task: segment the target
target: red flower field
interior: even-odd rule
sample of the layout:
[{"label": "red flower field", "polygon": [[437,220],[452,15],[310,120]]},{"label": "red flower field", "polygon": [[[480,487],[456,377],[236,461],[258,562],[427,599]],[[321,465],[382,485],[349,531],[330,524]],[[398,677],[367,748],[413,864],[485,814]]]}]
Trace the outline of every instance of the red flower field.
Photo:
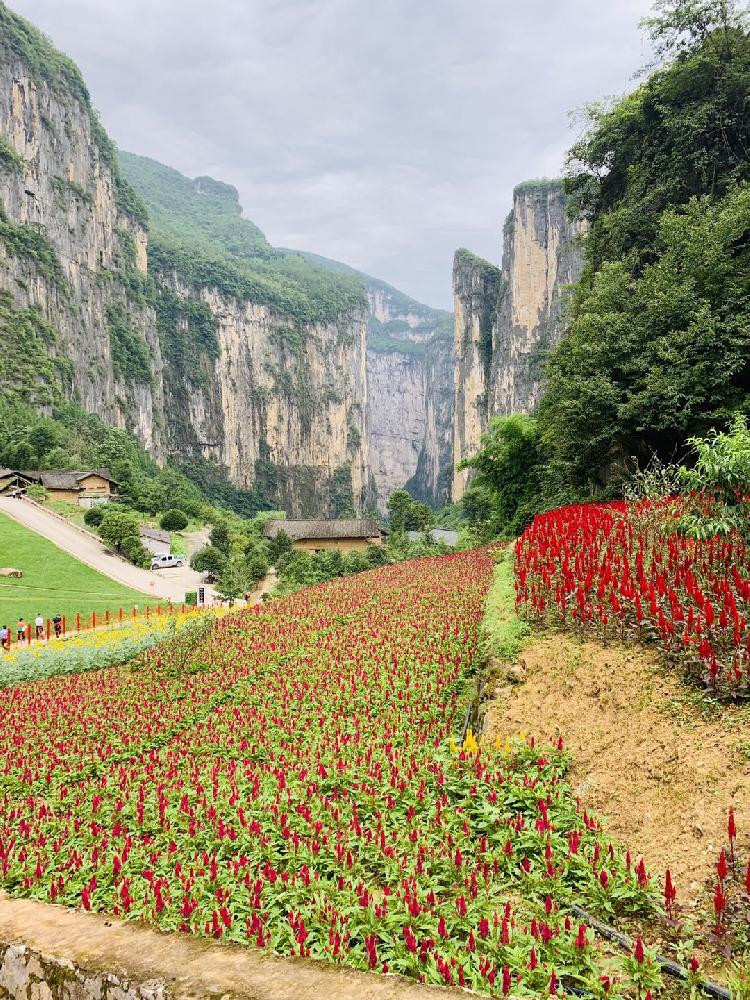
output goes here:
[{"label": "red flower field", "polygon": [[606,967],[592,931],[568,915],[571,901],[593,908],[600,916],[651,911],[658,896],[644,869],[611,845],[595,820],[578,807],[563,779],[567,763],[562,747],[539,747],[517,738],[506,747],[456,748],[493,562],[491,550],[394,565],[335,582],[217,620],[211,635],[187,657],[178,644],[153,650],[129,666],[35,683],[0,692],[0,883],[10,892],[146,921],[162,927],[439,983],[464,984],[497,996],[518,989],[548,993],[569,985],[602,987],[599,976],[617,969],[608,958]]},{"label": "red flower field", "polygon": [[750,551],[738,535],[698,541],[664,529],[665,518],[649,518],[648,503],[633,507],[620,503],[564,507],[536,518],[516,545],[517,604],[528,609],[540,620],[590,631],[602,638],[631,638],[656,641],[670,661],[684,666],[689,674],[722,693],[745,696],[750,690]]}]

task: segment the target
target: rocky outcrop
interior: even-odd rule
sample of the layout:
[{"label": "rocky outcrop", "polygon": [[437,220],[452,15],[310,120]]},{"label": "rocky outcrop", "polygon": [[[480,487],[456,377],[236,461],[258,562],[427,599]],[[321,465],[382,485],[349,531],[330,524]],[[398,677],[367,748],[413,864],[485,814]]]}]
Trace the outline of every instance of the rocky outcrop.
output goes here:
[{"label": "rocky outcrop", "polygon": [[[513,209],[504,225],[502,271],[461,249],[456,255],[454,266],[454,294],[456,321],[456,369],[454,400],[453,465],[476,450],[487,423],[494,416],[532,412],[539,400],[543,384],[543,360],[564,334],[569,286],[578,280],[582,268],[581,225],[568,218],[561,181],[532,181],[518,186],[514,192]],[[468,480],[468,471],[454,471],[452,499],[460,500]]]},{"label": "rocky outcrop", "polygon": [[379,509],[384,509],[387,497],[394,491],[405,487],[417,498],[437,506],[445,502],[448,496],[452,440],[452,367],[453,363],[452,320],[450,313],[424,306],[387,285],[365,276],[370,307],[367,359],[368,400],[367,422],[370,459]]},{"label": "rocky outcrop", "polygon": [[524,183],[515,189],[513,209],[505,224],[502,271],[503,287],[493,332],[489,411],[492,416],[531,412],[539,401],[545,356],[563,335],[570,287],[580,277],[582,258],[580,245],[581,225],[568,219],[561,181]]},{"label": "rocky outcrop", "polygon": [[460,461],[474,451],[487,424],[490,373],[492,364],[492,341],[499,297],[503,286],[500,269],[463,248],[455,254],[453,272],[455,332],[454,347],[455,354],[453,404],[453,469],[451,495],[455,502],[462,498],[468,478],[468,472],[457,468]]},{"label": "rocky outcrop", "polygon": [[169,322],[188,334],[199,313],[195,304],[205,307],[216,331],[215,349],[186,348],[190,337],[182,339],[178,353],[171,351],[174,329],[161,329],[165,344],[167,371],[177,387],[170,423],[170,448],[182,461],[201,459],[222,465],[232,483],[243,490],[257,490],[296,515],[336,516],[372,505],[372,490],[366,430],[367,388],[365,362],[367,322],[364,309],[329,323],[308,324],[296,329],[266,306],[222,296],[216,289],[204,288],[197,292],[173,274],[167,288],[164,275],[159,277],[161,303],[170,302]]},{"label": "rocky outcrop", "polygon": [[[36,309],[55,335],[49,351],[56,357],[62,392],[108,422],[134,432],[158,460],[164,457],[162,362],[153,311],[139,294],[147,266],[147,240],[142,218],[127,209],[127,191],[116,173],[112,148],[91,111],[83,83],[68,66],[68,78],[56,79],[32,72],[27,64],[4,45],[12,39],[0,39],[0,288],[9,292],[17,309]],[[137,346],[126,364],[121,349],[124,341]],[[10,33],[12,22],[1,26]]]}]

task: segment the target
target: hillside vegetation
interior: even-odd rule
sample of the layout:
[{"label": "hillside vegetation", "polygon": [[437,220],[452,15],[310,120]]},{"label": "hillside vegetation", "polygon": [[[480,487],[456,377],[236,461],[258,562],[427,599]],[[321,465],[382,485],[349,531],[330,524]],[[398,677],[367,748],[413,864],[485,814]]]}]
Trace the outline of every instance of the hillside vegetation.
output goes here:
[{"label": "hillside vegetation", "polygon": [[667,461],[684,453],[686,438],[725,425],[733,412],[750,412],[750,38],[747,27],[725,2],[700,5],[680,4],[650,22],[652,36],[669,59],[633,92],[611,106],[590,108],[590,129],[570,151],[567,185],[572,213],[582,214],[591,224],[585,243],[585,269],[575,294],[570,330],[548,361],[546,393],[540,409],[540,430],[550,463],[550,492],[609,491],[620,479],[630,455],[645,462],[654,454]]},{"label": "hillside vegetation", "polygon": [[731,426],[734,416],[750,413],[750,37],[747,17],[731,3],[662,2],[646,24],[662,62],[633,92],[609,104],[587,107],[588,129],[569,152],[565,186],[570,214],[587,221],[582,279],[574,286],[568,331],[546,361],[544,394],[534,417],[517,415],[492,420],[478,453],[465,463],[476,472],[463,503],[468,517],[488,537],[517,535],[536,513],[581,500],[618,497],[634,470],[655,463],[694,462],[690,440]]},{"label": "hillside vegetation", "polygon": [[157,272],[167,276],[174,271],[196,290],[212,286],[227,296],[267,305],[276,311],[300,322],[328,322],[349,311],[366,307],[362,282],[352,275],[325,270],[298,256],[290,256],[271,247],[258,227],[243,217],[237,189],[207,176],[190,180],[175,170],[148,158],[120,151],[118,157],[121,171],[146,203],[150,219],[150,264]]}]

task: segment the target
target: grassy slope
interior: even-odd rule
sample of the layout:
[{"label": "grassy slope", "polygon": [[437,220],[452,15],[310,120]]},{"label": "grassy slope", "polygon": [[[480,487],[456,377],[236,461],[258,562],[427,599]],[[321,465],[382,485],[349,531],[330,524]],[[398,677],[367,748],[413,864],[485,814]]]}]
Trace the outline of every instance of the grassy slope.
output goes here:
[{"label": "grassy slope", "polygon": [[487,653],[505,660],[514,660],[524,641],[530,634],[530,628],[516,613],[515,602],[513,546],[508,546],[499,558],[487,598],[483,628]]},{"label": "grassy slope", "polygon": [[136,606],[143,608],[150,601],[146,595],[125,587],[83,564],[47,540],[0,514],[0,561],[3,566],[12,566],[22,570],[24,575],[21,579],[0,578],[0,623],[14,627],[19,615],[23,614],[28,622],[32,622],[37,612],[49,618],[59,611],[72,623],[77,613],[90,615],[92,611],[101,612]]}]

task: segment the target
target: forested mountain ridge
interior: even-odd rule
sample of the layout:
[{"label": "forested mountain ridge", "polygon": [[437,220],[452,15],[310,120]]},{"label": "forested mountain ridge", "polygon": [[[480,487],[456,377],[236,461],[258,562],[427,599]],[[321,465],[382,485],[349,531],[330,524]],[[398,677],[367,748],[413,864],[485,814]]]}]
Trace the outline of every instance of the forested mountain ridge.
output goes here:
[{"label": "forested mountain ridge", "polygon": [[[490,534],[518,532],[535,512],[584,499],[618,497],[635,470],[661,463],[691,462],[693,440],[735,424],[735,417],[750,414],[750,17],[747,6],[721,0],[663,0],[645,23],[659,62],[632,93],[610,103],[590,105],[588,127],[569,152],[563,186],[569,220],[578,227],[579,279],[572,284],[561,335],[544,362],[537,408],[495,408],[482,440],[462,474],[471,480],[464,502],[465,511]],[[486,391],[497,392],[497,379]]]},{"label": "forested mountain ridge", "polygon": [[680,41],[680,50],[630,94],[607,109],[594,109],[587,134],[571,149],[566,187],[573,213],[589,222],[583,272],[574,297],[569,331],[547,363],[547,392],[540,408],[540,428],[550,462],[550,489],[582,493],[612,490],[633,456],[642,464],[655,455],[666,461],[684,456],[687,437],[725,426],[732,412],[750,412],[750,38],[746,24],[732,14],[731,5],[716,4],[713,21],[695,23],[691,38],[680,25],[656,21],[657,40]]}]

